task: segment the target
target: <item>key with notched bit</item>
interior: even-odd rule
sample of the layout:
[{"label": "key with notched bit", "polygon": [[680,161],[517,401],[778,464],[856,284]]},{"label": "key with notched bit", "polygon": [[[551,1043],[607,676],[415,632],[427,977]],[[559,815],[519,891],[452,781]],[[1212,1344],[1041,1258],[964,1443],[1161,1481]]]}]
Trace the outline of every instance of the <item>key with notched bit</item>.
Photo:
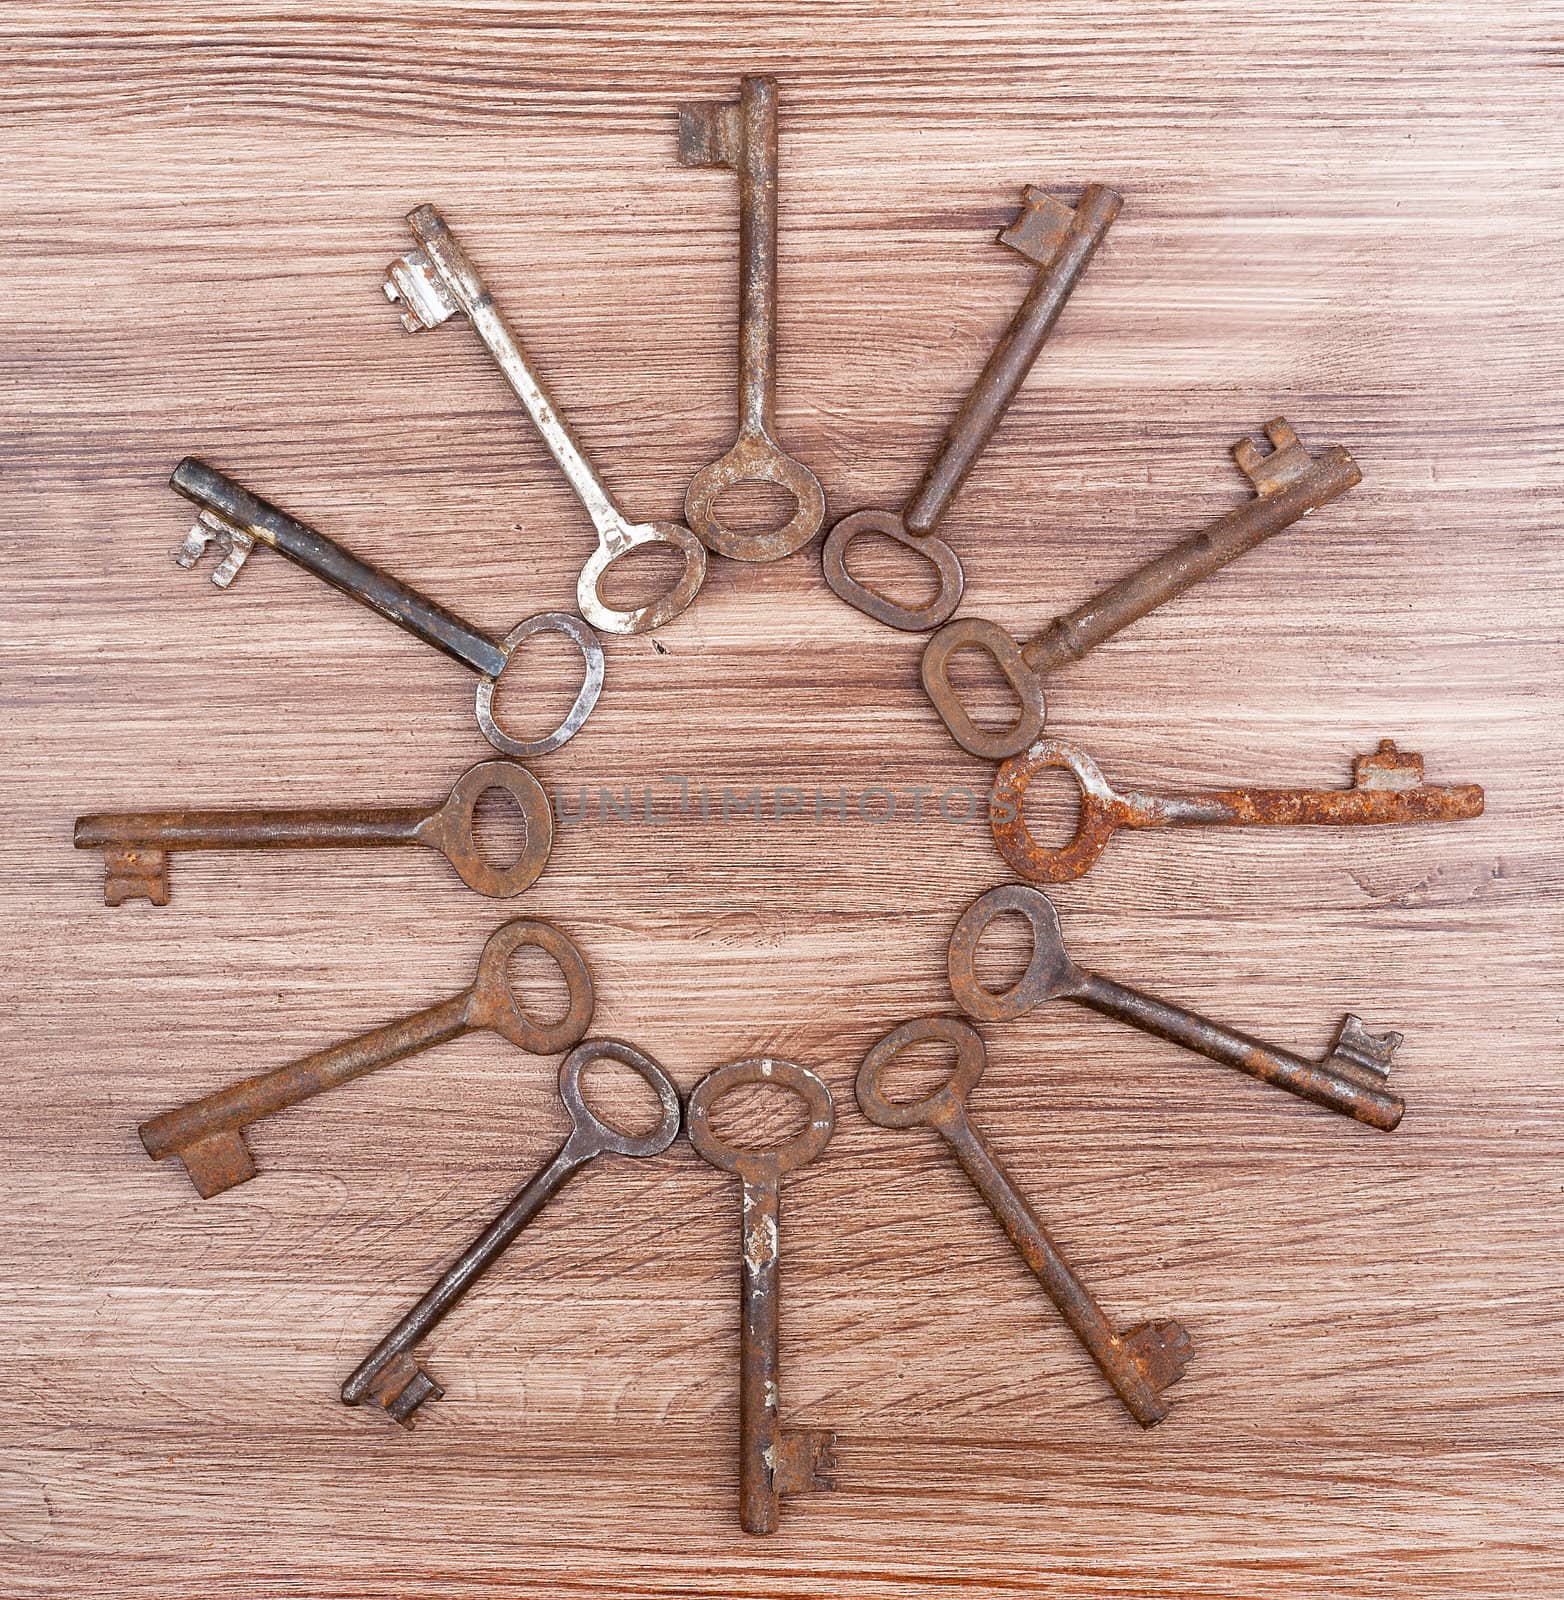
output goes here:
[{"label": "key with notched bit", "polygon": [[[900,512],[872,508],[852,513],[834,525],[823,546],[822,563],[827,583],[841,599],[884,624],[907,631],[923,631],[943,624],[961,603],[964,579],[959,557],[933,531],[981,454],[1037,360],[1066,303],[1122,206],[1122,197],[1103,185],[1087,185],[1075,207],[1036,187],[1025,188],[1021,213],[997,238],[1036,266],[1037,278],[950,425],[921,481]],[[923,605],[904,605],[851,576],[845,561],[852,542],[865,535],[881,535],[926,558],[935,570],[939,591]]]},{"label": "key with notched bit", "polygon": [[[782,1176],[811,1162],[822,1153],[834,1129],[834,1106],[828,1086],[814,1073],[791,1061],[757,1056],[719,1066],[691,1091],[686,1107],[686,1132],[697,1153],[718,1169],[736,1174],[742,1184],[740,1444],[740,1523],[746,1533],[767,1534],[776,1531],[781,1496],[834,1488],[835,1436],[829,1429],[785,1427],[780,1423],[779,1368],[780,1271],[779,1266],[780,1183]],[[773,1148],[739,1149],[719,1139],[710,1126],[711,1113],[720,1099],[741,1086],[768,1084],[788,1089],[805,1102],[809,1124],[791,1140]]]},{"label": "key with notched bit", "polygon": [[[1001,765],[990,797],[989,820],[998,850],[1019,874],[1035,882],[1066,882],[1086,874],[1116,830],[1196,825],[1283,826],[1382,825],[1469,819],[1482,815],[1485,794],[1478,784],[1430,785],[1424,781],[1423,758],[1384,739],[1375,753],[1355,756],[1352,788],[1316,790],[1250,788],[1167,796],[1115,791],[1088,753],[1061,740],[1045,739]],[[1029,782],[1041,771],[1055,768],[1068,771],[1079,785],[1079,815],[1073,836],[1062,846],[1044,849],[1031,837],[1023,810]]]},{"label": "key with notched bit", "polygon": [[[998,762],[1018,754],[1038,740],[1045,718],[1043,679],[1052,671],[1082,657],[1132,623],[1343,494],[1362,481],[1357,465],[1347,450],[1334,444],[1312,457],[1285,419],[1276,417],[1264,427],[1273,449],[1265,455],[1251,439],[1239,440],[1232,453],[1256,493],[1247,502],[1113,584],[1071,614],[1058,618],[1022,647],[993,621],[965,617],[944,625],[926,644],[920,670],[924,689],[955,741],[971,754]],[[976,724],[948,679],[948,658],[962,648],[988,654],[1020,704],[1011,727],[992,729]]]},{"label": "key with notched bit", "polygon": [[[994,1021],[1018,1018],[1048,1000],[1065,999],[1094,1010],[1385,1132],[1398,1126],[1405,1109],[1404,1100],[1384,1087],[1401,1034],[1370,1035],[1356,1014],[1345,1016],[1331,1051],[1322,1061],[1307,1060],[1172,1004],[1077,966],[1066,953],[1056,909],[1043,892],[1025,885],[1006,885],[983,894],[966,909],[953,930],[948,949],[948,972],[953,995],[963,1011],[975,1019]],[[1031,957],[1020,981],[1001,993],[981,984],[975,969],[976,951],[985,932],[998,917],[1018,912],[1030,925],[1033,942]]]},{"label": "key with notched bit", "polygon": [[[187,456],[172,474],[171,487],[200,508],[198,520],[173,558],[180,567],[193,568],[213,541],[226,554],[211,576],[218,587],[227,590],[256,542],[264,543],[327,583],[479,675],[475,717],[486,739],[503,754],[528,758],[558,750],[581,728],[600,697],[605,661],[597,636],[580,618],[565,612],[541,612],[523,620],[502,640],[495,640],[458,615],[255,495],[202,461]],[[522,740],[500,727],[493,710],[497,684],[524,639],[544,630],[562,633],[581,651],[584,667],[583,683],[567,715],[554,731],[540,739]]]},{"label": "key with notched bit", "polygon": [[[641,1159],[659,1154],[671,1146],[680,1128],[681,1102],[677,1088],[656,1061],[623,1041],[601,1038],[580,1043],[562,1062],[558,1092],[571,1121],[571,1131],[561,1146],[344,1383],[340,1396],[348,1406],[374,1400],[400,1425],[411,1430],[416,1409],[426,1399],[442,1397],[444,1390],[421,1365],[413,1350],[490,1268],[551,1199],[583,1167],[605,1153]],[[628,1134],[596,1114],[585,1102],[582,1080],[584,1070],[602,1060],[615,1062],[635,1070],[657,1093],[662,1113],[657,1126],[644,1134]]]},{"label": "key with notched bit", "polygon": [[[590,1025],[594,1007],[593,985],[584,955],[569,937],[549,922],[522,918],[503,924],[485,943],[474,982],[459,994],[274,1070],[251,1077],[145,1121],[138,1129],[143,1145],[155,1161],[178,1155],[198,1193],[206,1199],[255,1177],[256,1168],[243,1134],[248,1125],[382,1067],[473,1031],[493,1031],[530,1054],[549,1055],[578,1043]],[[567,987],[569,1006],[560,1020],[544,1025],[529,1015],[513,991],[507,966],[517,950],[528,946],[540,948],[559,966]]]},{"label": "key with notched bit", "polygon": [[[897,1129],[927,1124],[945,1140],[1029,1267],[1131,1415],[1145,1428],[1162,1420],[1169,1411],[1162,1393],[1183,1376],[1193,1351],[1189,1334],[1177,1320],[1144,1323],[1120,1333],[1055,1245],[1037,1215],[968,1117],[966,1102],[987,1065],[983,1042],[974,1029],[956,1017],[930,1016],[902,1024],[877,1042],[865,1058],[856,1080],[856,1099],[866,1118],[883,1127]],[[883,1092],[883,1076],[897,1056],[910,1047],[930,1041],[951,1046],[955,1053],[954,1073],[939,1089],[915,1102],[894,1101]]]},{"label": "key with notched bit", "polygon": [[[424,846],[443,853],[469,888],[493,898],[518,896],[542,874],[552,847],[553,821],[548,796],[532,774],[512,761],[496,760],[475,765],[462,774],[444,802],[432,812],[419,807],[155,812],[90,814],[76,819],[74,846],[104,849],[106,905],[115,906],[140,897],[165,906],[170,896],[168,856],[177,851],[208,850]],[[517,803],[524,826],[524,847],[515,862],[502,867],[491,864],[479,849],[474,830],[474,811],[481,797],[493,790],[507,794]]]}]

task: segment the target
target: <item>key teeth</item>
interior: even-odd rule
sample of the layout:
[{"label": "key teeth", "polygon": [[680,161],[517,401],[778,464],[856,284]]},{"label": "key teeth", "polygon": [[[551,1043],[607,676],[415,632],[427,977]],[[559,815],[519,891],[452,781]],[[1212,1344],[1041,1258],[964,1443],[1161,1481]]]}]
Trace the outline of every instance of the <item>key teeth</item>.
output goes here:
[{"label": "key teeth", "polygon": [[219,589],[226,590],[231,586],[253,550],[255,541],[252,535],[227,523],[210,511],[202,510],[181,544],[173,553],[174,563],[185,570],[194,569],[214,540],[223,556],[212,572],[212,581]]},{"label": "key teeth", "polygon": [[1278,493],[1310,470],[1312,459],[1295,431],[1284,417],[1276,417],[1267,422],[1263,427],[1272,448],[1264,453],[1250,436],[1238,440],[1231,449],[1235,460],[1260,497]]},{"label": "key teeth", "polygon": [[170,893],[167,853],[160,849],[141,847],[111,847],[105,849],[104,902],[112,908],[142,897],[159,906],[168,905]]},{"label": "key teeth", "polygon": [[241,1129],[225,1129],[193,1143],[176,1152],[199,1195],[206,1200],[252,1179],[257,1170]]},{"label": "key teeth", "polygon": [[1064,243],[1075,215],[1073,209],[1053,195],[1035,186],[1029,185],[1024,190],[1022,208],[1014,221],[997,235],[999,242],[1013,249],[1039,267],[1047,267],[1055,259]]},{"label": "key teeth", "polygon": [[1349,1013],[1343,1018],[1328,1061],[1360,1076],[1366,1075],[1381,1081],[1388,1079],[1393,1055],[1403,1041],[1404,1035],[1392,1030],[1378,1036],[1369,1032],[1358,1015]]},{"label": "key teeth", "polygon": [[1144,1323],[1122,1335],[1127,1352],[1145,1374],[1149,1384],[1159,1392],[1180,1381],[1185,1375],[1193,1354],[1193,1340],[1186,1328],[1175,1319]]},{"label": "key teeth", "polygon": [[777,1443],[777,1455],[772,1475],[773,1487],[778,1496],[831,1491],[836,1487],[834,1475],[837,1465],[835,1431],[823,1428],[789,1427],[780,1430]]},{"label": "key teeth", "polygon": [[739,102],[691,102],[678,107],[678,162],[685,166],[730,166],[736,161],[740,132],[739,128],[740,106]]},{"label": "key teeth", "polygon": [[393,1359],[373,1380],[369,1392],[393,1420],[408,1431],[414,1430],[416,1409],[426,1400],[442,1398],[445,1392],[442,1386],[432,1378],[411,1353],[403,1352]]},{"label": "key teeth", "polygon": [[418,332],[438,326],[455,315],[460,308],[446,285],[436,272],[427,251],[417,249],[395,259],[388,268],[382,286],[388,301],[403,306],[401,321],[407,332]]},{"label": "key teeth", "polygon": [[1361,789],[1400,791],[1420,788],[1424,781],[1424,763],[1421,754],[1400,751],[1392,739],[1381,740],[1377,751],[1371,754],[1361,754],[1353,758],[1354,786]]}]

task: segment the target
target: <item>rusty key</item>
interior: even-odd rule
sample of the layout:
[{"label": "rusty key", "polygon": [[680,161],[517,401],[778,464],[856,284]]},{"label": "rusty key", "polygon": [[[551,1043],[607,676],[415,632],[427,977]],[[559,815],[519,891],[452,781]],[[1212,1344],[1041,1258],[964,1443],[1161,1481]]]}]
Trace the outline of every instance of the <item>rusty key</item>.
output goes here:
[{"label": "rusty key", "polygon": [[[780,1308],[779,1232],[781,1176],[813,1161],[824,1149],[834,1128],[834,1106],[828,1086],[817,1075],[792,1061],[760,1056],[722,1065],[706,1076],[689,1095],[685,1124],[691,1145],[711,1165],[738,1176],[742,1186],[740,1442],[740,1522],[745,1532],[763,1534],[776,1531],[781,1496],[833,1488],[835,1434],[827,1429],[784,1427],[780,1421],[778,1344]],[[803,1131],[777,1148],[741,1150],[722,1141],[711,1131],[710,1116],[717,1103],[740,1085],[772,1084],[793,1091],[805,1104],[811,1120]]]},{"label": "rusty key", "polygon": [[[936,627],[947,620],[961,601],[964,579],[958,556],[933,532],[1029,374],[1069,298],[1122,206],[1122,196],[1104,186],[1088,185],[1073,210],[1061,200],[1034,185],[1026,187],[1019,217],[996,237],[1036,266],[1036,279],[947,430],[919,484],[900,513],[874,507],[851,514],[834,525],[823,547],[822,565],[828,585],[847,603],[888,626],[914,632]],[[903,605],[851,576],[845,562],[851,542],[867,534],[881,535],[927,558],[939,579],[939,592],[923,606]]]},{"label": "rusty key", "polygon": [[[255,1177],[256,1168],[243,1134],[250,1124],[396,1061],[474,1031],[493,1031],[528,1053],[545,1055],[569,1048],[582,1038],[591,1022],[595,995],[585,958],[573,941],[558,928],[542,920],[516,919],[501,926],[485,943],[473,984],[459,994],[269,1072],[254,1076],[145,1121],[138,1130],[143,1144],[154,1161],[179,1156],[199,1194],[206,1199]],[[526,945],[542,949],[557,963],[565,979],[570,1003],[563,1018],[545,1025],[528,1015],[512,990],[507,965],[515,952]]]},{"label": "rusty key", "polygon": [[[1394,1130],[1404,1114],[1404,1101],[1385,1087],[1392,1056],[1404,1037],[1396,1032],[1372,1036],[1355,1014],[1345,1016],[1330,1053],[1321,1061],[1310,1061],[1172,1004],[1077,966],[1066,953],[1056,910],[1046,895],[1030,886],[1006,885],[984,894],[966,909],[953,930],[948,949],[949,980],[958,1005],[978,1020],[1013,1020],[1052,998],[1070,1000],[1376,1128]],[[996,918],[1016,911],[1030,924],[1034,948],[1022,978],[1008,990],[995,993],[977,978],[974,959],[983,934]]]},{"label": "rusty key", "polygon": [[[1148,1322],[1119,1333],[1054,1243],[1041,1221],[968,1117],[966,1100],[982,1076],[987,1061],[983,1042],[974,1029],[956,1017],[931,1016],[904,1023],[878,1041],[865,1058],[856,1079],[856,1099],[865,1116],[882,1127],[900,1129],[925,1124],[940,1134],[1054,1304],[1135,1420],[1147,1428],[1168,1414],[1163,1392],[1183,1376],[1193,1351],[1190,1336],[1177,1320]],[[953,1074],[940,1089],[915,1102],[892,1101],[882,1090],[883,1075],[900,1052],[925,1041],[951,1045],[956,1056]]]},{"label": "rusty key", "polygon": [[[1078,878],[1090,869],[1116,829],[1195,825],[1376,825],[1468,819],[1483,814],[1484,790],[1476,784],[1438,786],[1425,783],[1422,756],[1398,750],[1393,740],[1382,740],[1376,753],[1354,756],[1352,788],[1315,790],[1250,788],[1169,796],[1115,791],[1088,753],[1061,740],[1045,739],[1001,765],[990,798],[990,824],[999,851],[1018,873],[1035,882],[1059,883]],[[1054,767],[1069,771],[1080,788],[1076,831],[1067,843],[1051,849],[1038,845],[1028,829],[1023,807],[1029,783],[1040,771]]]},{"label": "rusty key", "polygon": [[[957,744],[975,756],[998,761],[1019,754],[1041,736],[1045,714],[1043,680],[1053,670],[1082,657],[1127,626],[1339,496],[1362,480],[1357,464],[1345,449],[1334,444],[1312,458],[1285,419],[1275,418],[1264,427],[1273,448],[1267,456],[1247,437],[1234,445],[1234,458],[1255,489],[1255,497],[1107,588],[1077,610],[1055,620],[1023,647],[992,621],[967,617],[946,624],[927,642],[920,667],[923,687]],[[1021,705],[1012,727],[990,730],[973,722],[947,677],[949,656],[967,647],[989,654]]]},{"label": "rusty key", "polygon": [[[105,850],[105,904],[116,906],[139,897],[166,906],[170,896],[168,856],[175,851],[251,849],[424,846],[444,854],[470,889],[499,899],[520,894],[541,875],[552,847],[553,818],[546,792],[529,771],[511,761],[495,760],[474,765],[460,776],[446,800],[432,812],[418,807],[196,811],[91,814],[76,819],[75,847]],[[474,834],[474,810],[481,797],[492,790],[508,794],[518,805],[524,826],[524,847],[511,865],[497,868],[484,858]]]},{"label": "rusty key", "polygon": [[[416,1408],[426,1399],[442,1397],[444,1390],[421,1365],[413,1350],[490,1268],[551,1199],[583,1166],[605,1153],[641,1158],[658,1155],[672,1144],[680,1128],[681,1104],[677,1088],[656,1061],[623,1041],[601,1037],[580,1043],[561,1063],[558,1092],[571,1121],[571,1131],[560,1147],[343,1384],[340,1397],[349,1406],[373,1399],[402,1427],[412,1429]],[[632,1068],[655,1090],[663,1111],[657,1126],[643,1134],[628,1134],[596,1114],[584,1101],[583,1070],[600,1061],[613,1061]]]},{"label": "rusty key", "polygon": [[[741,80],[739,101],[686,104],[680,107],[678,160],[685,166],[726,166],[738,173],[740,202],[739,427],[736,441],[726,454],[696,473],[686,494],[688,524],[710,549],[737,561],[770,562],[790,555],[814,538],[824,519],[825,497],[817,477],[805,466],[782,451],[775,438],[778,141],[775,79],[748,75]],[[796,508],[788,522],[772,532],[749,533],[727,529],[716,510],[718,499],[728,490],[743,482],[771,482],[790,496]]]}]

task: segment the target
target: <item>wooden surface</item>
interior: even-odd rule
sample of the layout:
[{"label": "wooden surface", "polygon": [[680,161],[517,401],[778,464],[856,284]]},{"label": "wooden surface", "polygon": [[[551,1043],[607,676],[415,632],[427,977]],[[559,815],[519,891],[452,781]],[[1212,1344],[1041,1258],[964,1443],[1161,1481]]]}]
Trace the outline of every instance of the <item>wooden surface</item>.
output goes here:
[{"label": "wooden surface", "polygon": [[[734,7],[720,21],[676,5],[233,5],[5,6],[0,184],[6,203],[3,878],[3,1591],[20,1595],[899,1595],[1542,1596],[1564,1588],[1560,1317],[1564,1150],[1560,1030],[1560,238],[1558,5],[970,4]],[[167,557],[188,521],[166,474],[193,450],[493,629],[571,600],[590,529],[465,325],[407,339],[378,291],[414,203],[446,208],[628,511],[666,518],[734,429],[736,184],[675,163],[675,106],[768,68],[783,85],[781,432],[827,484],[831,513],[899,501],[1030,278],[993,240],[1025,184],[1114,184],[1127,204],[1027,388],[943,527],[968,568],[967,611],[1031,629],[1242,497],[1227,447],[1275,413],[1359,456],[1364,487],[1057,677],[1050,721],[1131,786],[1347,782],[1349,757],[1387,735],[1490,796],[1483,821],[1439,830],[1138,834],[1056,898],[1078,960],[1311,1054],[1349,1008],[1407,1035],[1393,1074],[1411,1109],[1398,1133],[1376,1134],[1101,1019],[1056,1006],[996,1028],[973,1112],[1114,1318],[1182,1317],[1197,1348],[1166,1425],[1144,1435],[1127,1420],[938,1142],[868,1126],[850,1092],[865,1047],[895,1021],[947,1008],[944,943],[961,907],[1008,875],[977,821],[567,821],[543,881],[512,905],[479,900],[422,852],[176,859],[172,905],[104,908],[98,859],[70,848],[75,813],[112,807],[430,801],[484,755],[463,671],[261,552],[227,597]],[[563,1132],[552,1063],[478,1036],[361,1081],[254,1131],[260,1178],[209,1203],[137,1145],[143,1116],[457,990],[488,931],[517,912],[554,918],[589,951],[600,993],[595,1027],[652,1050],[687,1088],[718,1061],[766,1049],[817,1066],[838,1095],[835,1142],[784,1194],[784,1412],[839,1431],[838,1492],[790,1503],[769,1542],[735,1526],[737,1191],[688,1149],[583,1174],[425,1348],[448,1393],[411,1436],[336,1399],[342,1378]],[[984,785],[917,689],[919,643],[849,612],[823,586],[816,549],[766,570],[717,562],[697,607],[656,638],[609,641],[609,686],[585,733],[536,769],[557,795],[687,776],[696,791]]]}]

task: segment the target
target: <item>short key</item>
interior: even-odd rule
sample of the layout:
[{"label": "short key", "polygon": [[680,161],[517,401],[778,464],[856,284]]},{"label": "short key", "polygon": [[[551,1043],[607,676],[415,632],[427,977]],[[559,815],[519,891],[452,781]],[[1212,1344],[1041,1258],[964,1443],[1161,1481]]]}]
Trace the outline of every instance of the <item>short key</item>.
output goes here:
[{"label": "short key", "polygon": [[[1144,1323],[1120,1333],[1052,1241],[1042,1223],[969,1119],[965,1101],[980,1079],[987,1061],[984,1046],[977,1032],[960,1019],[936,1015],[904,1023],[878,1041],[865,1058],[856,1081],[856,1098],[866,1118],[883,1127],[900,1129],[920,1125],[930,1126],[945,1140],[1027,1264],[1134,1419],[1146,1428],[1162,1420],[1169,1411],[1162,1393],[1183,1376],[1193,1350],[1189,1334],[1177,1320]],[[902,1050],[928,1041],[950,1045],[957,1055],[953,1075],[941,1088],[915,1103],[892,1100],[883,1093],[882,1076]]]},{"label": "short key", "polygon": [[[1370,1035],[1356,1015],[1345,1016],[1330,1054],[1320,1061],[1307,1060],[1135,989],[1080,968],[1067,956],[1055,907],[1043,892],[1024,885],[1007,885],[987,892],[965,910],[952,933],[948,954],[949,979],[955,1000],[970,1017],[992,1021],[1016,1019],[1050,999],[1068,999],[1376,1128],[1394,1130],[1404,1114],[1404,1101],[1385,1087],[1392,1056],[1402,1040],[1402,1034]],[[1024,975],[1011,989],[996,993],[979,982],[975,968],[976,948],[993,920],[1014,911],[1030,924],[1034,948]]]},{"label": "short key", "polygon": [[[921,664],[922,686],[956,742],[971,754],[998,762],[1018,754],[1039,739],[1045,716],[1043,680],[1053,670],[1081,658],[1132,623],[1351,489],[1362,477],[1350,453],[1334,444],[1312,458],[1285,419],[1275,418],[1264,428],[1273,448],[1267,456],[1247,437],[1234,445],[1234,457],[1256,492],[1247,502],[1107,588],[1077,610],[1054,621],[1023,647],[992,621],[966,617],[946,624],[927,642]],[[990,729],[974,723],[948,679],[948,657],[966,647],[988,654],[1021,704],[1017,718],[1010,728]]]},{"label": "short key", "polygon": [[[688,524],[710,549],[735,561],[770,562],[790,555],[811,540],[824,522],[825,496],[817,477],[805,466],[782,451],[775,438],[778,147],[775,79],[746,75],[737,102],[685,104],[679,111],[678,159],[685,166],[722,165],[737,172],[740,198],[739,429],[735,444],[722,457],[697,471],[686,494]],[[757,533],[729,530],[717,515],[717,501],[728,490],[745,481],[775,484],[795,502],[793,516],[778,530]]]},{"label": "short key", "polygon": [[[780,1182],[782,1175],[812,1162],[824,1150],[834,1128],[834,1107],[829,1088],[817,1075],[794,1062],[758,1056],[730,1063],[710,1072],[689,1095],[685,1122],[691,1144],[708,1163],[738,1176],[742,1186],[740,1442],[740,1522],[746,1533],[764,1534],[776,1531],[781,1496],[833,1488],[835,1434],[826,1429],[785,1427],[780,1423],[779,1360],[780,1279],[779,1274]],[[710,1128],[710,1115],[719,1101],[739,1086],[771,1084],[793,1091],[805,1103],[810,1119],[806,1129],[777,1148],[738,1149],[720,1140]]]},{"label": "short key", "polygon": [[[516,919],[501,926],[485,943],[474,983],[455,996],[269,1072],[256,1075],[150,1119],[139,1126],[141,1141],[154,1161],[178,1155],[199,1194],[206,1199],[255,1177],[256,1169],[243,1134],[250,1124],[396,1061],[474,1031],[493,1031],[528,1053],[546,1055],[570,1048],[588,1031],[594,1007],[593,986],[584,956],[571,939],[551,923],[533,919]],[[511,988],[507,965],[516,951],[527,946],[539,947],[561,968],[570,1002],[562,1019],[546,1025],[529,1017]]]},{"label": "short key", "polygon": [[[1425,783],[1422,757],[1383,739],[1376,753],[1355,756],[1352,788],[1316,790],[1250,788],[1169,796],[1116,792],[1088,753],[1062,741],[1046,738],[1000,767],[990,799],[990,824],[999,851],[1018,873],[1035,882],[1058,883],[1078,878],[1089,870],[1116,830],[1196,825],[1382,825],[1469,819],[1483,814],[1484,792],[1475,784],[1436,786]],[[1061,768],[1073,775],[1080,789],[1079,819],[1073,837],[1062,846],[1043,849],[1031,836],[1023,810],[1030,781],[1043,769]]]},{"label": "short key", "polygon": [[[461,775],[445,801],[433,811],[419,807],[102,813],[76,819],[74,846],[105,850],[105,904],[116,906],[140,897],[165,906],[170,896],[168,856],[177,851],[208,850],[424,846],[443,853],[469,888],[493,898],[518,896],[541,875],[552,847],[553,821],[548,796],[532,774],[512,761],[497,760],[476,764]],[[510,866],[492,866],[479,849],[474,830],[474,811],[482,796],[492,790],[508,794],[518,805],[524,828],[524,846]]]},{"label": "short key", "polygon": [[[947,620],[960,603],[965,582],[959,558],[933,531],[994,433],[1036,361],[1067,302],[1122,205],[1121,195],[1097,184],[1087,186],[1073,210],[1060,199],[1032,185],[1025,188],[1021,213],[997,238],[1037,266],[1036,279],[950,425],[922,479],[900,513],[876,508],[854,512],[834,525],[824,544],[822,562],[827,583],[840,598],[878,621],[909,632],[935,628]],[[939,581],[939,591],[924,605],[903,605],[851,576],[845,562],[851,542],[865,535],[881,535],[928,559]]]},{"label": "short key", "polygon": [[[403,306],[402,323],[410,333],[436,327],[460,311],[467,317],[529,416],[594,525],[599,545],[580,572],[576,593],[580,612],[593,626],[617,635],[638,635],[660,627],[687,608],[701,588],[706,572],[706,550],[689,528],[673,522],[630,523],[618,507],[542,380],[537,376],[515,332],[502,315],[467,254],[436,207],[423,204],[405,218],[420,247],[391,263],[383,285],[388,299]],[[680,576],[664,594],[648,604],[628,610],[609,607],[600,590],[609,568],[636,550],[655,543],[675,548],[684,563]]]},{"label": "short key", "polygon": [[[580,618],[564,612],[543,612],[525,619],[502,640],[495,640],[459,616],[248,491],[227,476],[194,457],[186,457],[172,473],[171,487],[201,508],[199,519],[175,555],[176,564],[191,569],[214,539],[225,555],[212,576],[218,588],[228,588],[256,542],[264,543],[327,583],[479,675],[475,715],[480,729],[493,746],[509,756],[537,757],[559,748],[578,732],[598,700],[603,683],[604,659],[600,642]],[[540,630],[564,633],[583,654],[584,681],[566,717],[552,733],[540,739],[522,740],[501,729],[494,716],[493,701],[498,681],[522,641]]]},{"label": "short key", "polygon": [[[442,1397],[444,1390],[421,1365],[413,1349],[453,1309],[551,1199],[583,1167],[605,1153],[641,1158],[659,1155],[672,1144],[680,1128],[681,1106],[678,1090],[656,1061],[619,1039],[598,1038],[580,1043],[561,1063],[558,1092],[573,1125],[567,1139],[344,1383],[340,1396],[348,1406],[374,1400],[402,1427],[412,1429],[415,1410],[425,1399]],[[635,1070],[655,1091],[662,1107],[658,1125],[644,1134],[627,1134],[595,1114],[585,1102],[582,1080],[584,1069],[599,1061],[613,1061]]]}]

